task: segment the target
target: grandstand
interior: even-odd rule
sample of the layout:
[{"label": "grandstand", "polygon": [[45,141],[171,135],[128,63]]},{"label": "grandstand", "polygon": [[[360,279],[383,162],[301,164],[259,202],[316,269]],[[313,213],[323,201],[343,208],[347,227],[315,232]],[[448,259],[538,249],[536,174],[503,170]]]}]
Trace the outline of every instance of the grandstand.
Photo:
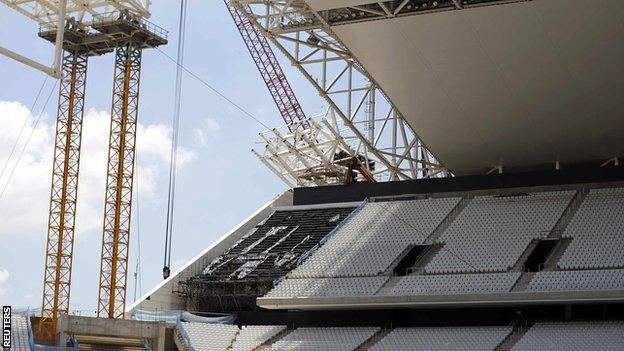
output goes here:
[{"label": "grandstand", "polygon": [[[582,350],[594,337],[603,350],[623,349],[624,324],[621,320],[624,298],[624,264],[620,256],[624,231],[624,173],[617,167],[487,175],[409,181],[391,184],[356,184],[357,194],[349,187],[298,188],[279,197],[176,274],[147,295],[134,309],[158,311],[182,302],[185,309],[208,317],[226,313],[236,316],[235,325],[217,325],[181,322],[179,344],[190,350],[254,350],[500,350],[557,349],[556,344],[571,350]],[[230,284],[230,303],[216,303],[215,296],[226,302],[228,294],[214,290],[192,290],[189,285],[209,289]],[[554,342],[568,335],[585,335],[582,342]],[[241,289],[241,284],[263,283],[261,290]],[[255,347],[239,346],[246,340]]]},{"label": "grandstand", "polygon": [[182,290],[191,301],[195,310],[209,309],[215,311],[249,310],[255,308],[255,298],[266,294],[270,289],[274,280],[281,277],[294,268],[303,257],[312,250],[354,210],[353,205],[345,204],[328,207],[316,206],[305,208],[279,208],[267,218],[254,227],[225,252],[205,267],[200,275],[194,276],[181,284]]},{"label": "grandstand", "polygon": [[30,331],[30,323],[28,319],[25,315],[21,314],[17,314],[12,318],[11,331],[11,349],[17,351],[26,351],[31,350],[32,340],[32,334]]},{"label": "grandstand", "polygon": [[[530,303],[566,299],[621,299],[624,285],[619,243],[622,237],[622,216],[616,212],[624,209],[622,188],[590,189],[581,186],[576,190],[552,191],[529,191],[519,188],[493,191],[499,195],[488,195],[465,192],[446,197],[411,200],[381,198],[368,200],[308,259],[286,275],[268,294],[257,301],[259,305],[268,308],[307,308],[315,304],[326,306],[344,302],[380,306],[400,303],[406,305],[431,302],[454,304],[489,304],[498,301]],[[591,256],[594,264],[571,264],[566,262],[584,262]],[[586,225],[581,225],[588,213],[593,214]],[[572,241],[559,241],[571,238],[572,233],[576,233]]]}]

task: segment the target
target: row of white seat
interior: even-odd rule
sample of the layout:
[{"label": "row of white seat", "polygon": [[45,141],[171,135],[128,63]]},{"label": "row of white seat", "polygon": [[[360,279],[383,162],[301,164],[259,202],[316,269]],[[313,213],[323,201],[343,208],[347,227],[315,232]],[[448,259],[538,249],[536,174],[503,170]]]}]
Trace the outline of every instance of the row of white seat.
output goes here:
[{"label": "row of white seat", "polygon": [[363,277],[331,278],[305,279],[289,278],[285,279],[269,292],[265,297],[276,298],[319,297],[361,296],[373,295],[381,288],[388,279],[388,277],[379,276],[377,277]]},{"label": "row of white seat", "polygon": [[386,269],[405,248],[412,244],[420,244],[434,231],[460,200],[460,198],[429,198],[431,199],[387,202],[374,202],[368,203],[339,228],[335,234],[316,252],[301,265],[290,273],[290,277],[305,278],[320,278],[324,277],[376,275]]},{"label": "row of white seat", "polygon": [[[455,273],[504,272],[510,269],[522,254],[531,240],[544,237],[551,231],[574,195],[574,191],[563,191],[504,197],[482,196],[472,199],[436,242],[446,244],[424,269],[430,273]],[[290,277],[305,278],[360,276],[373,276],[382,273],[410,244],[421,244],[440,224],[459,202],[459,198],[441,198],[435,199],[368,203],[339,229],[326,243],[305,262],[290,273]]]},{"label": "row of white seat", "polygon": [[[510,268],[517,262],[531,240],[541,237],[550,232],[573,197],[575,191],[562,191],[503,197],[483,196],[472,199],[437,241],[446,244],[425,267],[426,275],[405,277],[389,292],[396,295],[496,292],[508,292],[520,273],[509,273]],[[459,202],[459,198],[433,199],[368,203],[338,230],[326,243],[305,262],[286,276],[288,277],[267,297],[361,296],[374,294],[385,281],[388,268],[410,244],[420,243],[435,230]],[[587,235],[571,230],[575,235],[571,245],[560,260],[560,269],[582,269],[624,267],[624,233]],[[585,289],[622,289],[618,279],[601,281],[601,274],[562,272],[539,272],[528,287],[530,291],[573,290],[575,286]],[[588,204],[607,202],[624,212],[624,189],[602,189],[591,191],[586,199]],[[587,217],[582,206],[596,207],[583,204],[569,226],[573,229],[577,217]],[[577,279],[576,285],[569,283],[569,279]],[[347,278],[353,279],[332,280],[327,278]],[[623,221],[621,215],[613,221]],[[482,272],[502,272],[497,275]],[[464,277],[456,273],[471,273]],[[605,266],[605,262],[612,262],[611,266]],[[601,217],[601,221],[611,220]]]},{"label": "row of white seat", "polygon": [[[421,275],[405,276],[389,291],[390,295],[400,296],[419,295],[454,294],[502,293],[509,292],[520,276],[520,272],[506,273],[466,274],[438,275]],[[365,277],[302,279],[288,278],[282,281],[264,297],[270,298],[299,298],[322,297],[367,296],[375,295],[386,282],[388,277],[379,276],[377,277]]]},{"label": "row of white seat", "polygon": [[522,273],[519,272],[514,272],[510,273],[461,274],[437,275],[422,275],[406,276],[401,279],[398,284],[394,286],[390,292],[391,295],[405,296],[414,295],[463,294],[496,293],[502,293],[509,292]]},{"label": "row of white seat", "polygon": [[[595,350],[608,351],[619,351],[624,350],[624,322],[572,322],[536,323],[513,346],[512,351],[552,351],[556,350],[577,351]],[[393,330],[370,349],[374,351],[417,351],[421,350],[434,351],[449,351],[462,350],[473,351],[495,350],[512,332],[512,327],[438,327],[436,328],[397,328]]]},{"label": "row of white seat", "polygon": [[311,350],[326,351],[349,351],[355,349],[369,339],[381,329],[374,327],[338,327],[336,328],[298,328],[273,344],[266,350],[293,351],[307,351]]},{"label": "row of white seat", "polygon": [[624,290],[624,269],[615,269],[613,270],[587,270],[565,271],[545,271],[537,272],[526,288],[527,291],[577,291],[600,290]]},{"label": "row of white seat", "polygon": [[[440,275],[411,275],[403,277],[388,291],[382,293],[397,296],[470,294],[503,293],[510,292],[513,287],[521,276],[521,272],[509,272],[505,273],[448,274]],[[381,295],[382,288],[389,278],[384,276],[375,277],[302,278],[288,278],[283,280],[264,297],[270,298],[293,298],[363,296]],[[624,269],[619,269],[609,270],[542,271],[535,274],[524,290],[529,292],[607,290],[624,290]]]},{"label": "row of white seat", "polygon": [[590,235],[577,235],[572,239],[570,244],[563,255],[558,262],[557,266],[562,269],[588,269],[624,267],[624,231],[617,233],[593,233]]},{"label": "row of white seat", "polygon": [[397,328],[393,330],[381,340],[372,347],[370,351],[415,351],[420,350],[433,351],[454,351],[458,350],[469,351],[479,351],[494,350],[512,331],[512,327],[440,327],[436,328]]},{"label": "row of white seat", "polygon": [[450,225],[438,241],[446,244],[424,269],[430,273],[450,273],[507,271],[512,267],[522,254],[531,240],[543,237],[551,231],[574,195],[573,191],[539,193],[527,195],[502,197],[486,196],[473,198],[470,202]]},{"label": "row of white seat", "polygon": [[624,230],[624,188],[607,188],[603,189],[591,189],[577,210],[573,219],[571,220],[563,234],[564,237],[573,237],[587,235],[591,235],[594,233],[622,233]]},{"label": "row of white seat", "polygon": [[624,188],[608,188],[604,189],[592,189],[587,195],[571,220],[562,236],[566,238],[573,238],[570,245],[558,263],[559,267],[565,269],[588,269],[624,267]]},{"label": "row of white seat", "polygon": [[20,314],[13,314],[11,321],[11,351],[29,351],[30,349],[29,334],[28,317],[24,315]]},{"label": "row of white seat", "polygon": [[254,350],[265,342],[274,337],[286,329],[286,326],[243,326],[240,331],[236,336],[229,350],[234,351],[249,351]]},{"label": "row of white seat", "polygon": [[244,326],[240,329],[235,325],[216,324],[192,322],[182,322],[180,325],[182,334],[185,338],[189,349],[195,351],[225,351],[229,350],[240,351],[249,351],[253,350],[287,328],[284,326]]},{"label": "row of white seat", "polygon": [[[510,327],[433,327],[395,328],[369,348],[373,351],[416,351],[421,350],[440,351],[463,350],[471,351],[494,350],[504,342],[514,330]],[[536,323],[514,344],[512,351],[537,350],[591,350],[612,351],[624,349],[624,321],[612,322],[596,321],[598,322],[560,322]],[[373,337],[381,329],[376,327],[326,327],[324,328],[299,328],[292,331],[270,345],[266,350],[302,350],[341,351],[354,350]],[[233,326],[205,325],[191,328],[203,331],[202,337],[212,341],[192,345],[191,350],[252,350],[283,330],[284,326],[253,326],[245,327],[239,331],[239,335],[232,339],[231,335],[237,328]],[[238,347],[235,339],[240,339],[243,333],[247,333],[251,341]],[[231,339],[229,343],[218,341],[221,339]],[[264,341],[258,343],[259,338]]]},{"label": "row of white seat", "polygon": [[593,350],[608,351],[619,351],[624,350],[624,322],[582,322],[568,323],[561,322],[559,323],[537,323],[513,346],[512,351],[556,350],[579,351]]}]

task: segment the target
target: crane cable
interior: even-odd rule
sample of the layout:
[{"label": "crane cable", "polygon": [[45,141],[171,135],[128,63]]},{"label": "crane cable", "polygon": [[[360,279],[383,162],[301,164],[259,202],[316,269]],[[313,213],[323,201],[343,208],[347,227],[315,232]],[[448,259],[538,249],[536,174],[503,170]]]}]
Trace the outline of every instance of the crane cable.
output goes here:
[{"label": "crane cable", "polygon": [[163,272],[163,278],[166,279],[170,276],[171,258],[171,250],[173,233],[174,213],[176,183],[177,153],[179,134],[181,95],[183,73],[182,68],[184,52],[184,48],[186,24],[186,18],[187,4],[186,0],[181,0],[180,7],[180,13],[178,33],[177,60],[180,64],[176,68],[176,74],[174,104],[174,111],[172,121],[172,139],[170,160],[170,166],[168,190],[167,212],[164,255]]},{"label": "crane cable", "polygon": [[134,192],[135,215],[136,219],[135,221],[137,237],[137,249],[138,249],[135,269],[134,278],[134,302],[138,301],[137,300],[137,291],[139,299],[142,295],[142,285],[141,258],[142,260],[141,247],[140,207],[140,203],[139,201],[140,197],[139,176],[139,169],[138,165],[139,163],[138,152],[135,157],[135,169]]},{"label": "crane cable", "polygon": [[[40,111],[30,132],[23,146],[11,171],[8,175],[6,182],[0,193],[0,200],[1,200],[6,191],[9,184],[12,179],[17,168],[25,152],[28,147],[32,137],[37,128],[42,117],[45,113],[45,110],[55,89],[57,85],[56,82],[52,87],[43,106]],[[18,141],[20,138],[18,136]],[[7,162],[8,165],[8,159]]]},{"label": "crane cable", "polygon": [[40,97],[46,83],[49,77],[46,75],[40,87],[33,103],[32,104],[26,119],[25,119],[23,124],[18,134],[18,136],[13,145],[10,151],[6,161],[0,173],[0,179],[2,179],[9,164],[11,159],[13,156],[16,150],[20,140],[31,118],[34,114],[34,110],[37,103]]}]

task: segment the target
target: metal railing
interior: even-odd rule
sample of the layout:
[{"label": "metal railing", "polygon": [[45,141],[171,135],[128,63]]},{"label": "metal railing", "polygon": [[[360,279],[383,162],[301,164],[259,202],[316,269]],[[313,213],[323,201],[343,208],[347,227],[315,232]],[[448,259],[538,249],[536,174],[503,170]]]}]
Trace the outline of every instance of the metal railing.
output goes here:
[{"label": "metal railing", "polygon": [[[86,23],[75,23],[75,26],[70,27],[66,26],[67,30],[71,28],[78,30],[84,30],[87,34],[90,28],[100,27],[122,21],[127,24],[129,24],[139,30],[145,31],[153,36],[164,39],[168,39],[169,32],[165,29],[159,26],[154,23],[144,19],[138,19],[125,17],[119,12],[107,12],[99,15]],[[43,22],[39,24],[39,33],[55,32],[58,26],[56,22]]]}]

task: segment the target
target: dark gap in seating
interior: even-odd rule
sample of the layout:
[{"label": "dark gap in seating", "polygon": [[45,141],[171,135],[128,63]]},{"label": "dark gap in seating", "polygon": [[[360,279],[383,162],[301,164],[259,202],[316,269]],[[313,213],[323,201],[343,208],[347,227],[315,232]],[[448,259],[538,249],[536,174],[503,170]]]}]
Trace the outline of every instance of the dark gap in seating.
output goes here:
[{"label": "dark gap in seating", "polygon": [[524,272],[537,272],[541,270],[550,254],[559,241],[558,239],[543,239],[545,240],[540,240],[531,253],[524,264]]},{"label": "dark gap in seating", "polygon": [[428,244],[426,245],[416,245],[412,247],[406,255],[402,258],[394,269],[393,272],[395,276],[404,276],[410,274],[409,269],[414,266],[420,261],[426,257],[433,245]]},{"label": "dark gap in seating", "polygon": [[520,197],[527,197],[532,195],[528,193],[514,193],[512,194],[508,194],[498,195],[494,197],[503,198]]},{"label": "dark gap in seating", "polygon": [[414,309],[405,308],[387,309],[357,309],[305,311],[297,310],[269,311],[271,310],[244,311],[236,314],[236,322],[239,326],[246,325],[286,325],[290,328],[309,327],[365,327],[376,326],[389,328],[402,327],[435,327],[458,326],[481,326],[522,325],[530,324],[539,321],[597,321],[624,320],[624,304],[619,303],[611,304],[550,304],[527,306],[507,306],[472,308],[458,308]]}]

